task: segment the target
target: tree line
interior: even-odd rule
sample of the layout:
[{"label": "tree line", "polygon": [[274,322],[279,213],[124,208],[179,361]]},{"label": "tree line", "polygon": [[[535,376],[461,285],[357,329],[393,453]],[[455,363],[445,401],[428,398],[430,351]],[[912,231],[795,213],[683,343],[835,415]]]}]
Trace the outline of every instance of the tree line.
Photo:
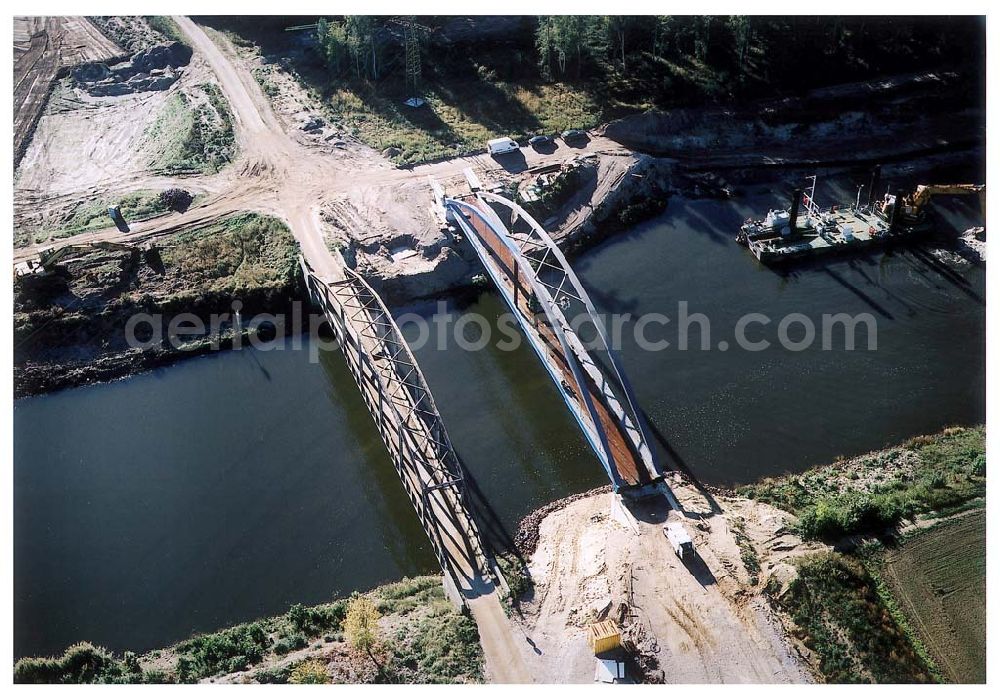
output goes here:
[{"label": "tree line", "polygon": [[[536,28],[505,40],[517,43],[528,50],[504,54],[504,61],[524,64],[515,66],[519,74],[561,81],[599,80],[611,73],[626,77],[663,70],[665,62],[705,69],[737,84],[752,75],[757,81],[774,82],[824,82],[809,72],[828,70],[835,81],[837,69],[899,70],[925,59],[953,59],[957,62],[975,57],[984,31],[974,18],[886,17],[844,17],[555,15],[533,17],[523,26]],[[383,76],[404,74],[416,84],[419,80],[421,64],[435,58],[443,64],[446,52],[429,57],[433,32],[450,19],[355,15],[319,20],[315,30],[322,58],[333,76],[378,81]]]},{"label": "tree line", "polygon": [[690,61],[730,72],[735,78],[754,70],[769,70],[781,63],[786,70],[801,71],[832,59],[847,67],[851,62],[872,63],[897,55],[902,61],[929,58],[961,59],[976,49],[984,27],[973,18],[875,17],[672,16],[586,16],[560,15],[539,17],[535,37],[540,73],[546,78],[564,80],[597,77],[610,69],[628,75],[639,64],[637,59]]},{"label": "tree line", "polygon": [[[355,78],[378,81],[386,68],[393,69],[401,64],[408,84],[418,87],[422,70],[422,52],[426,37],[430,29],[411,16],[394,17],[362,15],[349,15],[340,20],[319,19],[316,26],[316,36],[321,53],[327,67],[333,75],[340,77],[351,75]],[[387,47],[394,47],[402,44],[402,60],[397,56],[386,57]]]}]

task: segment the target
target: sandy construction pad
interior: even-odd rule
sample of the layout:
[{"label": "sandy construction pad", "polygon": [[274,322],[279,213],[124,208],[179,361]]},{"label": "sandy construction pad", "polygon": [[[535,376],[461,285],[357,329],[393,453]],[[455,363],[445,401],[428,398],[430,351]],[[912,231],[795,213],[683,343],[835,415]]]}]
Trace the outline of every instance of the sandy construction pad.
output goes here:
[{"label": "sandy construction pad", "polygon": [[[786,638],[757,585],[751,585],[727,519],[729,504],[722,505],[723,513],[688,513],[689,517],[666,509],[665,502],[644,504],[641,508],[620,505],[613,494],[603,493],[580,499],[547,516],[540,525],[538,547],[528,563],[536,589],[522,605],[522,633],[534,644],[534,676],[549,682],[593,682],[595,661],[587,642],[587,627],[591,621],[610,617],[621,625],[624,640],[635,648],[648,678],[680,683],[807,682],[813,679],[806,665]],[[698,556],[689,562],[679,561],[661,530],[668,519],[682,521],[695,542]],[[775,540],[787,524],[774,512],[753,516],[753,527],[746,527],[759,541],[766,566],[769,540]],[[733,516],[747,521],[746,502],[733,503]]]}]

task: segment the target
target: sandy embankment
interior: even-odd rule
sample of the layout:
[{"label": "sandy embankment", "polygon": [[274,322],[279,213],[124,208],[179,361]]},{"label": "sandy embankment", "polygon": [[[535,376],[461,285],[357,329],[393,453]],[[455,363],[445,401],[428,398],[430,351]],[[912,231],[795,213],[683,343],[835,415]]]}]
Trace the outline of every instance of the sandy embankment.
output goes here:
[{"label": "sandy embankment", "polygon": [[[785,635],[761,591],[770,577],[786,583],[795,573],[788,560],[824,546],[804,543],[788,528],[790,515],[769,506],[744,499],[708,496],[680,477],[671,479],[685,512],[672,514],[664,503],[645,503],[624,509],[616,496],[603,489],[564,502],[541,519],[536,549],[530,554],[529,565],[535,588],[520,605],[520,629],[534,647],[534,675],[555,682],[592,682],[595,660],[587,644],[587,624],[607,616],[620,622],[625,640],[634,646],[647,679],[676,683],[761,682],[809,682],[813,678],[801,651]],[[681,521],[694,539],[698,556],[686,565],[675,556],[661,530],[668,519]],[[735,531],[745,534],[762,570],[755,580],[746,569]],[[530,545],[532,528],[539,518],[527,517],[520,540]]]}]

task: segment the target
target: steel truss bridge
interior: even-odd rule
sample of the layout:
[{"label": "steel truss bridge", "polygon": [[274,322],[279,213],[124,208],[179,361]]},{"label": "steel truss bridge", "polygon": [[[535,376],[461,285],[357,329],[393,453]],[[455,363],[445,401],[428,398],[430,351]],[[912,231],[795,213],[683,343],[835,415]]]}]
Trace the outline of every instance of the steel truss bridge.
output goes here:
[{"label": "steel truss bridge", "polygon": [[342,279],[323,279],[304,260],[299,259],[311,299],[322,308],[340,344],[345,358],[390,455],[398,475],[429,539],[444,574],[464,602],[506,586],[493,558],[485,551],[480,531],[467,502],[463,470],[422,373],[391,315],[379,297],[359,274],[344,266]]}]

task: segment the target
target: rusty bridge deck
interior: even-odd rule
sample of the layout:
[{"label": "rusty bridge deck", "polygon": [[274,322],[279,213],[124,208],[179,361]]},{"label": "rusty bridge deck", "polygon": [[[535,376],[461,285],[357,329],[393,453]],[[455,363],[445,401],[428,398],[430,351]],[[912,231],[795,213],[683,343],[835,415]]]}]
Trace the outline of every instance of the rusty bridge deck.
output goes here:
[{"label": "rusty bridge deck", "polygon": [[[472,244],[487,271],[518,320],[528,340],[562,394],[564,400],[605,469],[615,491],[635,496],[657,491],[669,494],[654,444],[614,349],[608,345],[604,328],[588,296],[551,237],[519,205],[501,197],[482,192],[460,199],[441,198],[440,204]],[[585,343],[570,320],[582,313],[593,326],[595,338]]]}]

